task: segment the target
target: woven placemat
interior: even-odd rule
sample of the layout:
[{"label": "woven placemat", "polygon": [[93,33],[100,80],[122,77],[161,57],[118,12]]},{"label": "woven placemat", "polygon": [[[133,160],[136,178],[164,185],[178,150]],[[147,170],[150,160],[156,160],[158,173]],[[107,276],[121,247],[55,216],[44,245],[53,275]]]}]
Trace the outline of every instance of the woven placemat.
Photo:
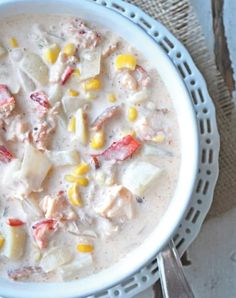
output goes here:
[{"label": "woven placemat", "polygon": [[129,0],[129,2],[138,6],[148,14],[162,23],[186,46],[199,69],[205,78],[207,83],[209,92],[215,104],[217,115],[217,121],[221,139],[220,166],[220,173],[214,196],[213,204],[209,213],[208,217],[217,216],[227,211],[236,205],[236,155],[235,151],[236,145],[236,111],[231,94],[227,88],[224,80],[216,65],[215,58],[210,55],[206,45],[203,33],[195,12],[189,0]]}]

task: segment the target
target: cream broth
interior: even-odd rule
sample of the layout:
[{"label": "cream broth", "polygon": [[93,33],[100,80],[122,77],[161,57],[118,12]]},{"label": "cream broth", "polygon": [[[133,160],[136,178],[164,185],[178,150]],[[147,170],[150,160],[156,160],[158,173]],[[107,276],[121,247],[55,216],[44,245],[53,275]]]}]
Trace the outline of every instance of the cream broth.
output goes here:
[{"label": "cream broth", "polygon": [[177,183],[180,160],[180,144],[177,121],[173,105],[165,86],[158,74],[158,70],[152,69],[152,63],[146,59],[126,41],[104,28],[85,23],[71,16],[21,15],[16,17],[1,19],[0,24],[0,168],[1,173],[0,204],[0,216],[1,275],[15,280],[36,281],[66,281],[92,274],[110,266],[142,243],[158,224],[172,197]]}]

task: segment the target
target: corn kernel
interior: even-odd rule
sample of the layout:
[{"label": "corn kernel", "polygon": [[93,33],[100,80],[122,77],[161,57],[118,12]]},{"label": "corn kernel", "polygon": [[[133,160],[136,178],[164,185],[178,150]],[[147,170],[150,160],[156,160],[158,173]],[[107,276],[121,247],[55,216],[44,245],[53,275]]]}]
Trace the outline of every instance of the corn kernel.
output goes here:
[{"label": "corn kernel", "polygon": [[79,78],[81,74],[80,69],[78,68],[76,68],[72,74],[73,76],[77,76]]},{"label": "corn kernel", "polygon": [[70,183],[74,183],[78,180],[77,179],[75,176],[71,175],[66,175],[65,177],[65,181]]},{"label": "corn kernel", "polygon": [[72,133],[75,133],[76,129],[76,120],[74,116],[73,115],[69,121],[68,127],[68,131]]},{"label": "corn kernel", "polygon": [[67,43],[69,44],[66,44],[63,50],[64,53],[68,56],[74,56],[76,52],[76,49],[75,44],[71,43]]},{"label": "corn kernel", "polygon": [[68,93],[71,97],[75,97],[79,95],[79,92],[73,89],[69,89],[68,92]]},{"label": "corn kernel", "polygon": [[87,91],[93,91],[100,90],[101,88],[101,81],[99,79],[93,78],[94,79],[90,79],[86,81],[83,85],[84,90]]},{"label": "corn kernel", "polygon": [[115,94],[111,93],[110,92],[107,96],[108,101],[112,103],[116,102],[116,98]]},{"label": "corn kernel", "polygon": [[152,138],[153,141],[157,143],[161,143],[165,141],[165,135],[162,133],[159,134]]},{"label": "corn kernel", "polygon": [[56,44],[54,44],[49,47],[44,49],[43,53],[43,57],[46,62],[50,64],[54,64],[56,61],[60,52],[60,47]]},{"label": "corn kernel", "polygon": [[135,70],[137,63],[136,57],[130,54],[122,54],[117,56],[115,62],[115,66],[116,70],[119,70],[125,68],[132,70]]},{"label": "corn kernel", "polygon": [[78,185],[76,183],[74,184],[70,187],[69,186],[68,193],[68,197],[69,201],[71,204],[71,205],[75,206],[82,207],[82,203],[79,193]]},{"label": "corn kernel", "polygon": [[89,180],[87,178],[83,177],[76,177],[76,183],[78,183],[80,185],[85,187],[88,186],[89,182]]},{"label": "corn kernel", "polygon": [[102,149],[100,148],[104,147],[105,143],[105,135],[104,130],[100,130],[95,133],[94,134],[91,139],[90,146],[91,148],[96,149]]},{"label": "corn kernel", "polygon": [[13,48],[17,48],[18,47],[18,43],[16,39],[17,38],[12,37],[14,38],[11,38],[9,42],[11,47]]},{"label": "corn kernel", "polygon": [[1,234],[0,237],[0,248],[2,248],[5,242],[5,240],[3,236]]},{"label": "corn kernel", "polygon": [[136,108],[134,107],[130,107],[128,111],[128,120],[130,121],[134,121],[136,120],[138,116],[138,112]]},{"label": "corn kernel", "polygon": [[88,173],[90,169],[89,165],[86,163],[81,163],[80,165],[76,167],[74,171],[74,175],[77,176],[83,175]]},{"label": "corn kernel", "polygon": [[82,253],[90,253],[94,251],[94,246],[90,244],[83,244],[81,243],[77,245],[77,250]]}]

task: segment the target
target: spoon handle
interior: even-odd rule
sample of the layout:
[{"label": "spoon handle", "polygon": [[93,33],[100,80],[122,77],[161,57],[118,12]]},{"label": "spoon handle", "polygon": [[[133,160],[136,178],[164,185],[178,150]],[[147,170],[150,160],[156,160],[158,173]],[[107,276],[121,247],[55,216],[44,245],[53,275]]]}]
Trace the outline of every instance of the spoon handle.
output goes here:
[{"label": "spoon handle", "polygon": [[162,291],[164,298],[194,298],[194,295],[184,275],[182,265],[177,252],[174,245],[172,240],[167,247],[163,251],[159,253],[158,257],[158,261],[160,276]]}]

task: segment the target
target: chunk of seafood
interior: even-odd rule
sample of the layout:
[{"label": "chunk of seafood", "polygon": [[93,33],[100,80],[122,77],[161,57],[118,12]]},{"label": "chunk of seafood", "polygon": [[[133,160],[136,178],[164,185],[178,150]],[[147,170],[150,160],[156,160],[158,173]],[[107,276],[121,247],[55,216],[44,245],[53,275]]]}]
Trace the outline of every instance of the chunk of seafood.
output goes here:
[{"label": "chunk of seafood", "polygon": [[130,220],[133,216],[133,209],[132,204],[134,197],[134,196],[128,189],[121,185],[116,185],[109,187],[105,193],[102,195],[104,196],[97,206],[94,207],[95,212],[99,214],[100,216],[105,217],[109,219],[114,219],[123,221],[124,219],[128,219]]},{"label": "chunk of seafood", "polygon": [[91,29],[81,20],[77,18],[76,18],[74,19],[73,19],[70,25],[66,29],[66,34],[70,34],[71,36],[75,38],[76,42],[78,48],[83,49],[93,49],[97,47],[100,44],[101,40],[101,35],[97,32],[96,31]]},{"label": "chunk of seafood", "polygon": [[48,245],[49,238],[50,234],[51,234],[56,231],[57,222],[55,220],[51,219],[44,219],[32,226],[33,231],[33,235],[35,240],[37,244],[40,249],[46,248]]},{"label": "chunk of seafood", "polygon": [[95,120],[92,124],[92,128],[97,131],[103,126],[105,122],[112,118],[116,115],[121,111],[121,107],[119,106],[112,106],[107,108],[106,108]]},{"label": "chunk of seafood", "polygon": [[46,218],[51,218],[65,221],[74,220],[77,218],[76,214],[72,208],[68,203],[64,195],[60,193],[54,196],[48,195],[44,197],[40,203],[40,206],[45,215]]},{"label": "chunk of seafood", "polygon": [[6,146],[0,145],[0,162],[6,163],[10,162],[13,158],[13,156],[11,152],[6,149],[8,148],[4,147]]},{"label": "chunk of seafood", "polygon": [[9,116],[15,108],[15,103],[16,105],[15,99],[10,92],[7,86],[8,85],[0,84],[0,114],[5,118]]}]

